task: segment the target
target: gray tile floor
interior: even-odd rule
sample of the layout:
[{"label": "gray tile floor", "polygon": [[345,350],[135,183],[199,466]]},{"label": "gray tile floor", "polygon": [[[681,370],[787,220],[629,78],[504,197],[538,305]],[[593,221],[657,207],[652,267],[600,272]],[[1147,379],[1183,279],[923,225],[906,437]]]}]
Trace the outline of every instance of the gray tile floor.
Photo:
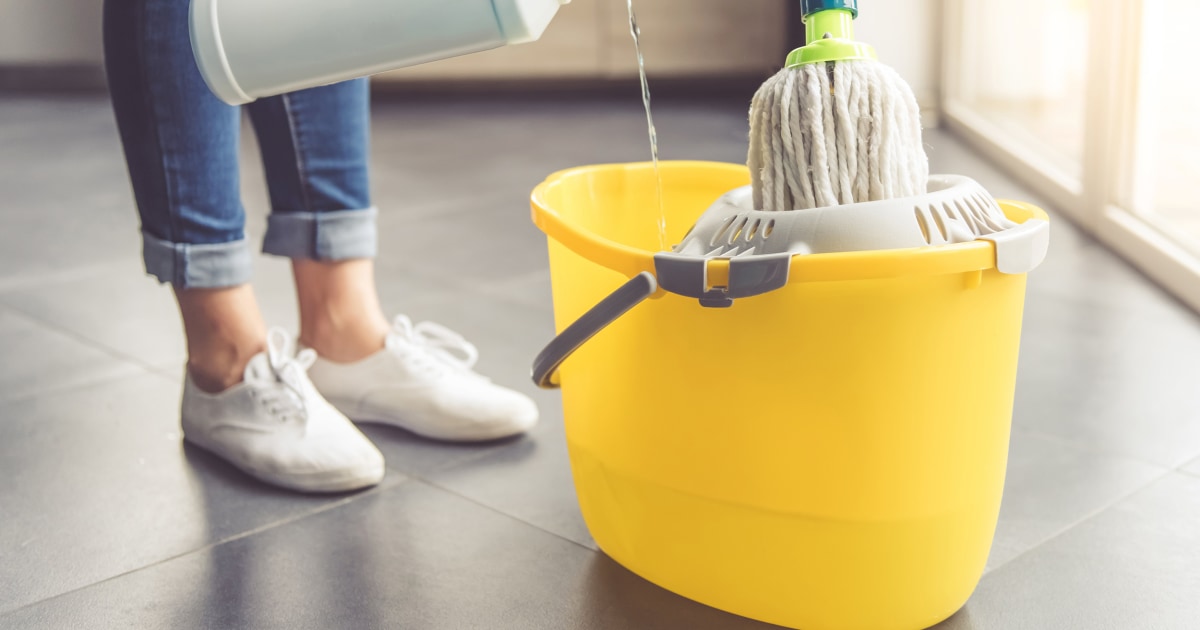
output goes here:
[{"label": "gray tile floor", "polygon": [[[347,496],[305,498],[251,483],[218,460],[181,445],[176,415],[184,348],[169,291],[141,275],[135,217],[110,111],[103,97],[38,98],[0,97],[0,602],[0,628],[157,627],[650,628],[766,628],[667,593],[620,568],[596,550],[577,512],[564,445],[559,398],[527,383],[528,363],[552,330],[544,240],[528,220],[527,193],[547,172],[578,164],[644,160],[647,153],[640,102],[624,101],[377,102],[373,151],[381,227],[380,287],[386,309],[444,322],[472,338],[483,349],[482,370],[537,397],[546,420],[527,438],[483,446],[441,445],[385,428],[367,429],[389,458],[389,476],[377,489]],[[1200,604],[1200,320],[1094,241],[1057,219],[1049,260],[1031,277],[1006,496],[988,571],[967,607],[942,626],[948,630],[1034,628],[1196,628]],[[658,99],[657,114],[664,157],[743,161],[746,135],[744,102]],[[935,170],[973,175],[1001,197],[1039,201],[944,132],[926,135]],[[256,264],[260,299],[271,322],[296,326],[286,263],[264,258]],[[266,190],[257,168],[247,168],[244,183],[252,238],[262,234]],[[253,166],[252,137],[244,154]]]}]

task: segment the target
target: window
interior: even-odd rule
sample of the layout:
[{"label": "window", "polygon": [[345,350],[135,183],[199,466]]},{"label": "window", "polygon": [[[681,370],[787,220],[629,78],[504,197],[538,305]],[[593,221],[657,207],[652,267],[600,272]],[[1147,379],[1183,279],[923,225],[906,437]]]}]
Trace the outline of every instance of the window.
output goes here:
[{"label": "window", "polygon": [[1140,63],[1133,179],[1129,194],[1120,203],[1146,221],[1175,236],[1181,245],[1200,256],[1200,68],[1185,62],[1194,54],[1191,38],[1200,19],[1200,4],[1194,0],[1164,0],[1147,3],[1143,10],[1142,46]]},{"label": "window", "polygon": [[946,0],[943,111],[947,124],[1029,184],[1077,223],[1101,239],[1200,311],[1200,194],[1193,192],[1200,180],[1200,75],[1188,58],[1195,24],[1200,23],[1200,3],[1193,0]]}]

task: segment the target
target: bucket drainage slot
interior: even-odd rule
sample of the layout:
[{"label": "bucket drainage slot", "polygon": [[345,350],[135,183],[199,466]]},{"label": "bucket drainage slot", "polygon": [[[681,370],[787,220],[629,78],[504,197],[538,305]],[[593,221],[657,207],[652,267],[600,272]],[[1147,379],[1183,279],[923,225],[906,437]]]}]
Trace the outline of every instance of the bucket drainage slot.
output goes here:
[{"label": "bucket drainage slot", "polygon": [[742,218],[738,224],[736,228],[732,233],[728,240],[728,244],[732,245],[736,241],[738,240],[742,233],[749,219],[747,218]]},{"label": "bucket drainage slot", "polygon": [[931,244],[930,228],[927,222],[928,220],[922,208],[917,205],[914,209],[915,218],[921,232],[923,238],[926,244]]},{"label": "bucket drainage slot", "polygon": [[949,234],[943,214],[937,207],[930,207],[930,213],[932,214],[935,224],[943,242],[949,241]]},{"label": "bucket drainage slot", "polygon": [[717,243],[721,241],[726,233],[733,224],[737,218],[736,216],[727,218],[722,225],[713,236],[709,243],[710,247],[716,247]]},{"label": "bucket drainage slot", "polygon": [[755,219],[748,232],[747,231],[746,239],[748,242],[752,240],[756,234],[761,224],[761,219]]}]

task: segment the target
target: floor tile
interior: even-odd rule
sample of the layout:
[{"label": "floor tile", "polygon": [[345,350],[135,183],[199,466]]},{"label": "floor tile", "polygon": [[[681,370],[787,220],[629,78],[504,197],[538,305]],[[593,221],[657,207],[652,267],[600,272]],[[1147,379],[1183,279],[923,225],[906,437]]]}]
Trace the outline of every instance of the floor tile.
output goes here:
[{"label": "floor tile", "polygon": [[1200,610],[1200,526],[1200,479],[1174,473],[985,577],[964,611],[937,628],[941,630],[1007,630],[1015,628],[1065,628],[1095,630],[1153,629],[1158,630],[1188,630],[1195,627]]},{"label": "floor tile", "polygon": [[[480,191],[526,194],[549,173],[559,169],[588,164],[649,161],[650,151],[644,110],[638,98],[593,101],[473,101],[418,103],[376,103],[374,107],[373,152],[381,168],[375,181],[386,191],[419,206],[421,202],[476,196]],[[698,102],[694,99],[662,98],[653,105],[662,159],[703,159],[744,163],[747,146],[749,101]],[[487,108],[487,116],[479,116],[480,107]]]},{"label": "floor tile", "polygon": [[165,376],[173,382],[183,383],[187,370],[187,366],[183,360],[178,362],[173,362],[154,367],[152,371]]},{"label": "floor tile", "polygon": [[1016,396],[1015,424],[1024,430],[1050,435],[1099,452],[1131,456],[1172,469],[1200,454],[1200,393],[1195,386],[1195,375],[1200,373],[1200,327],[1191,314],[1177,313],[1165,307],[1157,310],[1146,307],[1119,308],[1088,299],[1077,299],[1031,294],[1027,300]]},{"label": "floor tile", "polygon": [[771,627],[722,613],[676,596],[641,580],[600,555],[414,480],[300,520],[139,571],[2,617],[0,623],[23,628],[58,628],[84,624],[110,627],[171,628],[285,627],[290,628],[419,628],[429,630],[563,628],[746,629]]},{"label": "floor tile", "polygon": [[307,497],[273,489],[253,481],[203,451],[182,447],[178,424],[179,385],[157,375],[143,375],[49,396],[0,404],[0,500],[5,516],[0,522],[0,611],[12,609],[158,562],[232,536],[316,510],[338,501],[339,497]]},{"label": "floor tile", "polygon": [[429,474],[426,478],[432,483],[478,503],[590,548],[596,548],[579,511],[562,425],[561,406],[542,405],[543,422],[526,438],[477,458]]},{"label": "floor tile", "polygon": [[0,221],[5,229],[0,232],[0,284],[19,278],[27,281],[48,274],[77,270],[84,274],[89,266],[134,258],[140,251],[136,217],[116,131],[106,97],[68,99],[7,97],[0,100],[0,120],[21,122],[0,124],[0,190],[6,191],[0,203]]},{"label": "floor tile", "polygon": [[379,223],[380,249],[389,253],[379,259],[380,275],[388,274],[396,266],[408,270],[416,270],[433,277],[446,279],[452,284],[480,284],[504,281],[543,270],[548,265],[545,236],[531,223],[527,193],[484,197],[464,204],[444,214],[420,216],[414,219],[400,214],[382,215]]},{"label": "floor tile", "polygon": [[479,288],[480,292],[496,298],[538,308],[553,309],[550,275],[549,269],[543,269],[526,275],[514,277],[510,279],[487,284]]},{"label": "floor tile", "polygon": [[1084,301],[1099,306],[1151,316],[1162,316],[1189,322],[1190,327],[1200,324],[1198,316],[1105,247],[1058,215],[1052,215],[1051,220],[1051,244],[1045,262],[1029,275],[1029,294],[1031,299],[1047,296],[1074,301]]},{"label": "floor tile", "polygon": [[146,365],[155,365],[171,362],[182,363],[185,353],[180,319],[170,288],[146,276],[139,261],[130,261],[95,277],[55,282],[45,282],[36,286],[0,293],[0,302],[42,322],[46,322],[107,348],[111,352]]},{"label": "floor tile", "polygon": [[1131,459],[1102,455],[1017,430],[1012,437],[1004,496],[995,539],[988,562],[989,571],[1000,566],[1143,487],[1166,473],[1166,469]]},{"label": "floor tile", "polygon": [[0,401],[33,395],[140,372],[139,366],[119,359],[78,339],[48,327],[22,314],[0,307]]}]

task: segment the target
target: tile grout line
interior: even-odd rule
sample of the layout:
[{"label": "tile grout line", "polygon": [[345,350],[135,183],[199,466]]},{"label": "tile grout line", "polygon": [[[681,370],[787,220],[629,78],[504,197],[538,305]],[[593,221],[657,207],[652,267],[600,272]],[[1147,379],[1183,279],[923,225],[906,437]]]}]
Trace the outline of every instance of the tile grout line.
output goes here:
[{"label": "tile grout line", "polygon": [[208,551],[220,546],[240,540],[273,529],[306,519],[349,504],[362,498],[377,495],[417,479],[399,472],[401,478],[387,483],[382,483],[370,489],[320,506],[312,510],[274,521],[168,557],[157,560],[146,565],[125,571],[54,595],[7,610],[0,611],[0,619],[31,607],[46,603],[123,577],[192,555]]},{"label": "tile grout line", "polygon": [[[1013,431],[1048,441],[1058,445],[1067,447],[1076,451],[1138,463],[1165,470],[1172,470],[1171,466],[1149,460],[1137,455],[1093,448],[1091,446],[1074,442],[1068,438],[1034,429],[1020,427],[1014,424]],[[1193,460],[1187,459],[1181,465],[1185,465]]]},{"label": "tile grout line", "polygon": [[1021,558],[1026,556],[1084,524],[1146,489],[1168,477],[1176,471],[1169,469],[1163,469],[1163,473],[1152,478],[1144,484],[1108,502],[1086,514],[1074,522],[1061,528],[1022,552],[1013,556],[1004,562],[989,569],[985,574],[991,574]]},{"label": "tile grout line", "polygon": [[108,262],[46,272],[26,277],[18,275],[0,280],[0,293],[13,293],[32,288],[98,277],[111,271],[115,271],[125,266],[125,263]]},{"label": "tile grout line", "polygon": [[505,518],[564,541],[592,553],[598,553],[597,549],[592,548],[555,532],[546,529],[536,524],[524,520],[520,518],[474,499],[426,478],[418,477],[416,481],[482,508]]},{"label": "tile grout line", "polygon": [[85,346],[95,349],[113,359],[121,366],[132,368],[137,371],[130,373],[110,373],[83,379],[77,382],[55,385],[10,397],[0,396],[0,404],[7,404],[32,399],[49,394],[63,393],[138,376],[146,376],[154,371],[141,362],[116,355],[104,347],[71,332],[41,321],[19,308],[7,303],[0,302],[0,310],[12,314],[48,331],[63,335]]},{"label": "tile grout line", "polygon": [[13,404],[49,395],[62,394],[136,377],[150,376],[151,372],[138,365],[131,365],[130,367],[136,370],[142,370],[128,373],[120,373],[106,374],[84,379],[76,382],[57,385],[10,397],[0,396],[0,405]]},{"label": "tile grout line", "polygon": [[[150,368],[149,372],[156,376],[162,377],[176,384],[177,382],[175,375],[170,372],[171,368],[165,365]],[[184,367],[185,371],[188,368]]]},{"label": "tile grout line", "polygon": [[11,304],[0,304],[0,308],[5,309],[40,326],[68,337],[84,345],[101,352],[118,361],[129,363],[146,371],[154,371],[154,366],[135,357],[123,353],[103,343],[91,339],[70,329],[45,321],[41,321],[31,314]]},{"label": "tile grout line", "polygon": [[544,273],[544,269],[522,272],[501,280],[464,280],[461,276],[451,273],[444,273],[427,269],[409,269],[408,272],[424,280],[444,284],[446,289],[469,293],[475,296],[496,299],[506,304],[538,310],[543,309],[523,301],[510,298],[502,291],[497,290],[489,291],[494,285],[510,282],[527,280],[538,274]]},{"label": "tile grout line", "polygon": [[509,443],[493,445],[474,452],[470,455],[466,456],[461,459],[455,460],[443,466],[434,467],[428,470],[417,473],[415,472],[408,476],[432,483],[428,478],[427,475],[449,471],[461,466],[475,462],[488,456],[514,446],[521,442],[519,440]]}]

